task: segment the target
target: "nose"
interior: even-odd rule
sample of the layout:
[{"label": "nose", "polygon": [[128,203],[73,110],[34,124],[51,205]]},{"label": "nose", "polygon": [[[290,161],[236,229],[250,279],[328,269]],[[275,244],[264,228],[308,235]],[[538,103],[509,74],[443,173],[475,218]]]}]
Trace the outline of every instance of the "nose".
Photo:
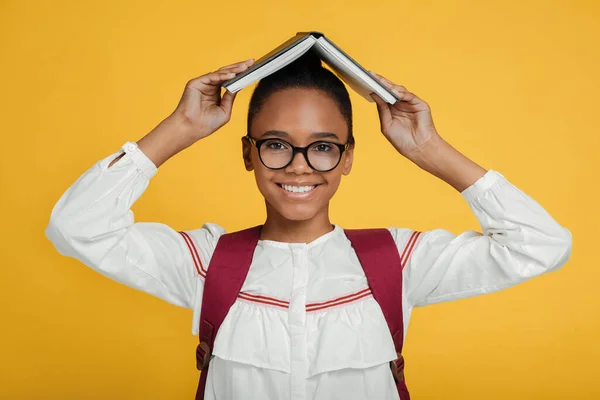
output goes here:
[{"label": "nose", "polygon": [[307,173],[311,173],[313,172],[312,168],[308,165],[307,161],[303,153],[297,152],[294,156],[291,163],[285,168],[285,173],[293,173],[299,175]]}]

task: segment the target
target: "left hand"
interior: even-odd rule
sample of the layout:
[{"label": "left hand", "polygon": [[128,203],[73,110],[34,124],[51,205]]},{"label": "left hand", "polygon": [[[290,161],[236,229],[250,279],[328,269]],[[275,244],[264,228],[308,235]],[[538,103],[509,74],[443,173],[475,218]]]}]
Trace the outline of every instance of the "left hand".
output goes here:
[{"label": "left hand", "polygon": [[411,160],[422,150],[425,145],[434,139],[440,139],[434,125],[429,105],[414,94],[410,92],[403,86],[397,85],[378,74],[371,72],[380,82],[398,95],[401,100],[392,105],[387,103],[374,93],[370,95],[375,101],[377,105],[380,121],[382,133],[401,154]]}]

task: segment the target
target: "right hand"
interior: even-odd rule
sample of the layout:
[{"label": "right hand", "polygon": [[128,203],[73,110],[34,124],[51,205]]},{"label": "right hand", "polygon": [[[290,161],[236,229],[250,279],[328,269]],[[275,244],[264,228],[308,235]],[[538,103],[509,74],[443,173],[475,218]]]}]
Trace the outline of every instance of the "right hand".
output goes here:
[{"label": "right hand", "polygon": [[226,91],[221,97],[221,84],[248,69],[255,61],[251,59],[222,67],[215,72],[211,72],[191,80],[186,85],[183,95],[171,117],[175,118],[185,129],[191,144],[212,134],[230,120],[233,104],[236,95]]}]

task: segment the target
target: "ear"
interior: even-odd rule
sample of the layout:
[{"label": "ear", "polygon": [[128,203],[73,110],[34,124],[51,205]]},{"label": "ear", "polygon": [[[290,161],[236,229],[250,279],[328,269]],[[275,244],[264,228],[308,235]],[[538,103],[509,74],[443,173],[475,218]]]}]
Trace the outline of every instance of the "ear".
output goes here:
[{"label": "ear", "polygon": [[354,155],[354,144],[353,144],[348,147],[348,148],[344,153],[344,157],[342,161],[342,174],[347,176],[350,172],[352,168],[353,161]]},{"label": "ear", "polygon": [[252,171],[253,167],[251,157],[252,147],[253,147],[246,137],[242,137],[242,152],[244,164],[247,171]]}]

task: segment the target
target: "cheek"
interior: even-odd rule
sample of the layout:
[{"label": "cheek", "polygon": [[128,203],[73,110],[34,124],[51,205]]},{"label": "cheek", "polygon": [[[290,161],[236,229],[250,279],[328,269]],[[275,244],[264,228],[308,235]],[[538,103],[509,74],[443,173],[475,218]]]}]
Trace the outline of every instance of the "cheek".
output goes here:
[{"label": "cheek", "polygon": [[337,190],[340,184],[342,175],[340,169],[339,173],[336,169],[336,172],[332,173],[325,174],[324,177],[327,183],[327,190],[330,194],[331,197]]},{"label": "cheek", "polygon": [[257,156],[257,160],[253,160],[254,172],[256,182],[259,189],[263,195],[267,195],[267,191],[272,189],[272,183],[274,171],[268,169],[259,161]]}]

